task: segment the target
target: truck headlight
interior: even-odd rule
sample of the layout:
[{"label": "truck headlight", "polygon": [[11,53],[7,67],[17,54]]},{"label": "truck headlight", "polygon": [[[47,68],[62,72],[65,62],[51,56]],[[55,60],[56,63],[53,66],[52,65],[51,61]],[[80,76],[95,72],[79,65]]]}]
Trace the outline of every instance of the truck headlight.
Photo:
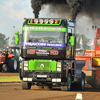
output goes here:
[{"label": "truck headlight", "polygon": [[53,24],[54,22],[53,18],[52,20],[51,18],[49,21],[50,24]]},{"label": "truck headlight", "polygon": [[28,65],[27,67],[25,67],[27,66],[24,66],[24,70],[28,70]]},{"label": "truck headlight", "polygon": [[57,62],[57,67],[61,67],[61,62]]},{"label": "truck headlight", "polygon": [[57,68],[57,71],[61,71],[61,68]]},{"label": "truck headlight", "polygon": [[28,61],[24,61],[24,70],[28,70]]},{"label": "truck headlight", "polygon": [[39,21],[42,25],[43,22],[43,19],[39,19]]},{"label": "truck headlight", "polygon": [[34,22],[37,23],[38,23],[38,19],[34,19]]},{"label": "truck headlight", "polygon": [[28,61],[24,61],[24,66],[28,66]]},{"label": "truck headlight", "polygon": [[22,68],[22,62],[20,62],[20,68]]},{"label": "truck headlight", "polygon": [[57,71],[61,72],[61,62],[57,62]]},{"label": "truck headlight", "polygon": [[50,20],[46,19],[44,21],[45,24],[48,24],[48,21]]}]

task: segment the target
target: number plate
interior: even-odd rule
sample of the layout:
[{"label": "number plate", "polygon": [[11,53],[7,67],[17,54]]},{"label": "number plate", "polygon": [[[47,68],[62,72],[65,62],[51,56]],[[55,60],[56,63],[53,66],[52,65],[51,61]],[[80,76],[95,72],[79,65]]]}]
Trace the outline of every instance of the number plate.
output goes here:
[{"label": "number plate", "polygon": [[46,76],[48,75],[37,75],[37,77],[44,78],[48,77]]}]

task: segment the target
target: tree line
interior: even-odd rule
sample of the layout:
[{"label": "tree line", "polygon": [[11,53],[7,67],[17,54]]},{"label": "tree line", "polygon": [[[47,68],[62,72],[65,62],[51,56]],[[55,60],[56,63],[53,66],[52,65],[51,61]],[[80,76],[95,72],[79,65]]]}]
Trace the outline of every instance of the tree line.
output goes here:
[{"label": "tree line", "polygon": [[8,45],[8,44],[5,34],[0,33],[0,48],[4,48],[3,47]]}]

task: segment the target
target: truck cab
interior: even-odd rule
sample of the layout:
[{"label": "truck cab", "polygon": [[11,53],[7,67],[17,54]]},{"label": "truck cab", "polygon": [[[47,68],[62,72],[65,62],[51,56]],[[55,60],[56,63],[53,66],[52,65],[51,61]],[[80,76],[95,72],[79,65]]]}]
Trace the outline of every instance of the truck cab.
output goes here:
[{"label": "truck cab", "polygon": [[[22,62],[20,62],[20,78],[22,81],[22,89],[30,89],[32,85],[36,85],[40,88],[46,88],[44,87],[52,88],[52,86],[61,86],[61,90],[71,90],[71,86],[75,79],[75,72],[76,68],[75,61],[75,46],[76,48],[75,41],[75,34],[76,22],[67,21],[67,19],[53,18],[40,18],[36,19],[30,18],[28,20],[27,18],[23,24],[22,31],[22,41],[21,52]],[[80,81],[81,77],[76,77],[79,82],[81,87],[83,88],[82,85],[82,81]],[[16,37],[15,41],[17,44],[18,38],[18,31],[15,32],[16,36],[14,37]],[[82,77],[84,78],[84,74]]]}]

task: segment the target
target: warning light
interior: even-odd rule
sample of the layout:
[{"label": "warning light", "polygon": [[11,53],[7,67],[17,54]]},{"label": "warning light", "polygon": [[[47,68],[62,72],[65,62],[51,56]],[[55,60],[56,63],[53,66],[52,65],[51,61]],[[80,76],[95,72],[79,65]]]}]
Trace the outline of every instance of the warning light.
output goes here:
[{"label": "warning light", "polygon": [[55,20],[55,24],[58,24],[58,20]]},{"label": "warning light", "polygon": [[31,18],[30,23],[33,23],[33,19],[32,20]]}]

